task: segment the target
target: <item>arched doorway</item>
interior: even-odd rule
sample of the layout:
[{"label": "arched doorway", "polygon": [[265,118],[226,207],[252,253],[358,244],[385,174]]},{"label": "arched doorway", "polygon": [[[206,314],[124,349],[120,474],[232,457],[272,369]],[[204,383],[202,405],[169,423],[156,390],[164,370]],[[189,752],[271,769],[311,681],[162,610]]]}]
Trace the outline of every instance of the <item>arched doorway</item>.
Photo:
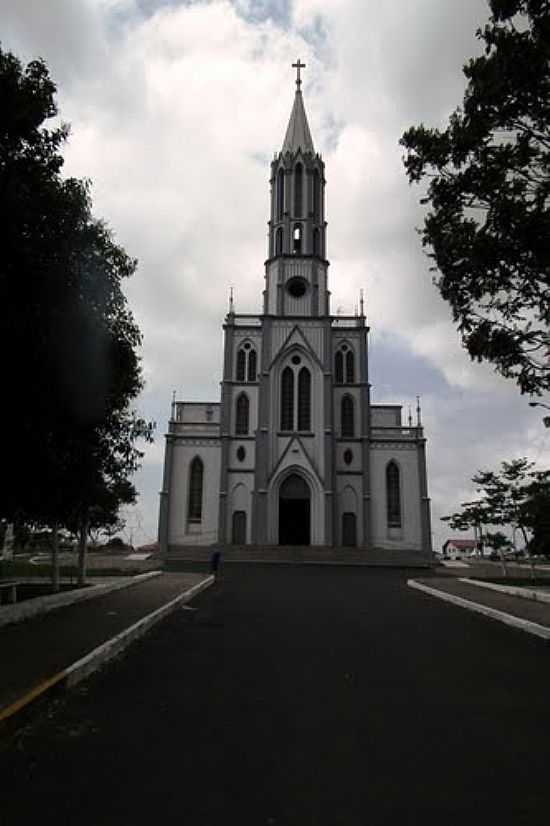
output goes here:
[{"label": "arched doorway", "polygon": [[290,474],[280,486],[279,497],[279,545],[309,545],[311,540],[310,522],[311,504],[311,493],[308,485],[302,477],[296,474]]}]

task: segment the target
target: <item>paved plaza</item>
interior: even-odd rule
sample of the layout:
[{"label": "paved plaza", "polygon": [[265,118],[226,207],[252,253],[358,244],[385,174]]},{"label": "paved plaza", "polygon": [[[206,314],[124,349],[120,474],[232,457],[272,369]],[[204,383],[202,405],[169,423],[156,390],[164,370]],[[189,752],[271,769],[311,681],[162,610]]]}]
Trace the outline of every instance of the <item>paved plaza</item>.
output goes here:
[{"label": "paved plaza", "polygon": [[228,823],[283,826],[353,826],[421,823],[432,817],[452,823],[546,824],[547,800],[550,660],[548,642],[407,588],[410,572],[377,569],[253,566],[226,566],[223,582],[193,600],[196,611],[178,610],[128,650],[125,656],[75,688],[34,708],[24,728],[0,741],[2,787],[1,826],[51,819],[59,824],[109,826],[149,822],[209,826]]}]

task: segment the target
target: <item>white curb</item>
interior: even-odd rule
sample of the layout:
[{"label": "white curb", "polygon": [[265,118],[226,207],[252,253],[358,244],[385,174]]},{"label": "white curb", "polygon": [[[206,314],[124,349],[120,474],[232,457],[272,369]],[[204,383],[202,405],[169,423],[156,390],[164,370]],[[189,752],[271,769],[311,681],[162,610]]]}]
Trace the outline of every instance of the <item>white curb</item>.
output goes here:
[{"label": "white curb", "polygon": [[467,578],[460,578],[460,581],[476,586],[493,590],[503,593],[534,601],[550,603],[550,592],[544,592],[525,586],[512,586]]},{"label": "white curb", "polygon": [[7,707],[0,709],[0,726],[28,706],[34,701],[55,687],[63,684],[67,687],[73,686],[98,669],[105,663],[120,653],[136,639],[142,636],[155,624],[161,620],[181,604],[187,602],[197,594],[211,585],[215,580],[214,576],[209,576],[137,622],[114,637],[102,644],[67,668],[60,671],[36,686],[26,694]]},{"label": "white curb", "polygon": [[121,582],[105,583],[55,594],[39,597],[10,605],[0,606],[0,627],[8,624],[21,622],[39,614],[44,614],[56,609],[98,597],[138,584],[151,578],[161,575],[162,570],[148,572],[134,576],[123,577]]},{"label": "white curb", "polygon": [[65,670],[66,684],[68,688],[75,685],[120,653],[135,640],[140,638],[152,627],[177,608],[180,604],[188,602],[196,595],[210,586],[215,580],[214,576],[209,576],[173,599],[150,614],[142,618],[130,627],[125,629],[117,635],[96,648],[79,660],[74,663]]},{"label": "white curb", "polygon": [[479,604],[453,594],[439,590],[415,581],[409,578],[407,585],[412,588],[422,591],[443,600],[467,609],[481,614],[509,625],[520,629],[544,639],[550,639],[550,627],[543,626],[528,620],[522,619],[490,607]]}]

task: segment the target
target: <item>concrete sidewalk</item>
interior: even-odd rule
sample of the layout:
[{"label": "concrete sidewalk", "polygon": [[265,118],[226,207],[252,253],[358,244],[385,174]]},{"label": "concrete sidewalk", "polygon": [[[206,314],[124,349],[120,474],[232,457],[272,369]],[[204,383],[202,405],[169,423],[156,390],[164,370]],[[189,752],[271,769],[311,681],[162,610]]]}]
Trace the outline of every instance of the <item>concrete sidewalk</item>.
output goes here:
[{"label": "concrete sidewalk", "polygon": [[63,681],[76,682],[78,677],[87,675],[113,656],[164,616],[211,584],[213,578],[202,574],[163,574],[135,585],[131,588],[116,591],[89,601],[64,607],[43,616],[37,616],[21,624],[0,628],[0,724],[11,718],[35,699]]},{"label": "concrete sidewalk", "polygon": [[433,597],[441,599],[536,635],[545,639],[550,639],[550,604],[521,596],[472,584],[452,576],[423,578],[417,577],[408,580],[408,585]]}]

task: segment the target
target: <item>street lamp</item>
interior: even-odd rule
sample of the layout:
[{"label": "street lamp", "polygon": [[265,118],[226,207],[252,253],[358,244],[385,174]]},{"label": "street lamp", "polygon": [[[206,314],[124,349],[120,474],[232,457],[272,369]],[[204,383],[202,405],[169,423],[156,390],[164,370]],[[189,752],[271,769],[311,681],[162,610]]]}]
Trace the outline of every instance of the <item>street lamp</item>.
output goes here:
[{"label": "street lamp", "polygon": [[[550,406],[546,404],[538,402],[528,402],[529,406],[534,408],[535,407],[541,407],[546,409],[550,411]],[[550,416],[545,416],[543,419],[544,426],[547,428],[550,428]]]}]

